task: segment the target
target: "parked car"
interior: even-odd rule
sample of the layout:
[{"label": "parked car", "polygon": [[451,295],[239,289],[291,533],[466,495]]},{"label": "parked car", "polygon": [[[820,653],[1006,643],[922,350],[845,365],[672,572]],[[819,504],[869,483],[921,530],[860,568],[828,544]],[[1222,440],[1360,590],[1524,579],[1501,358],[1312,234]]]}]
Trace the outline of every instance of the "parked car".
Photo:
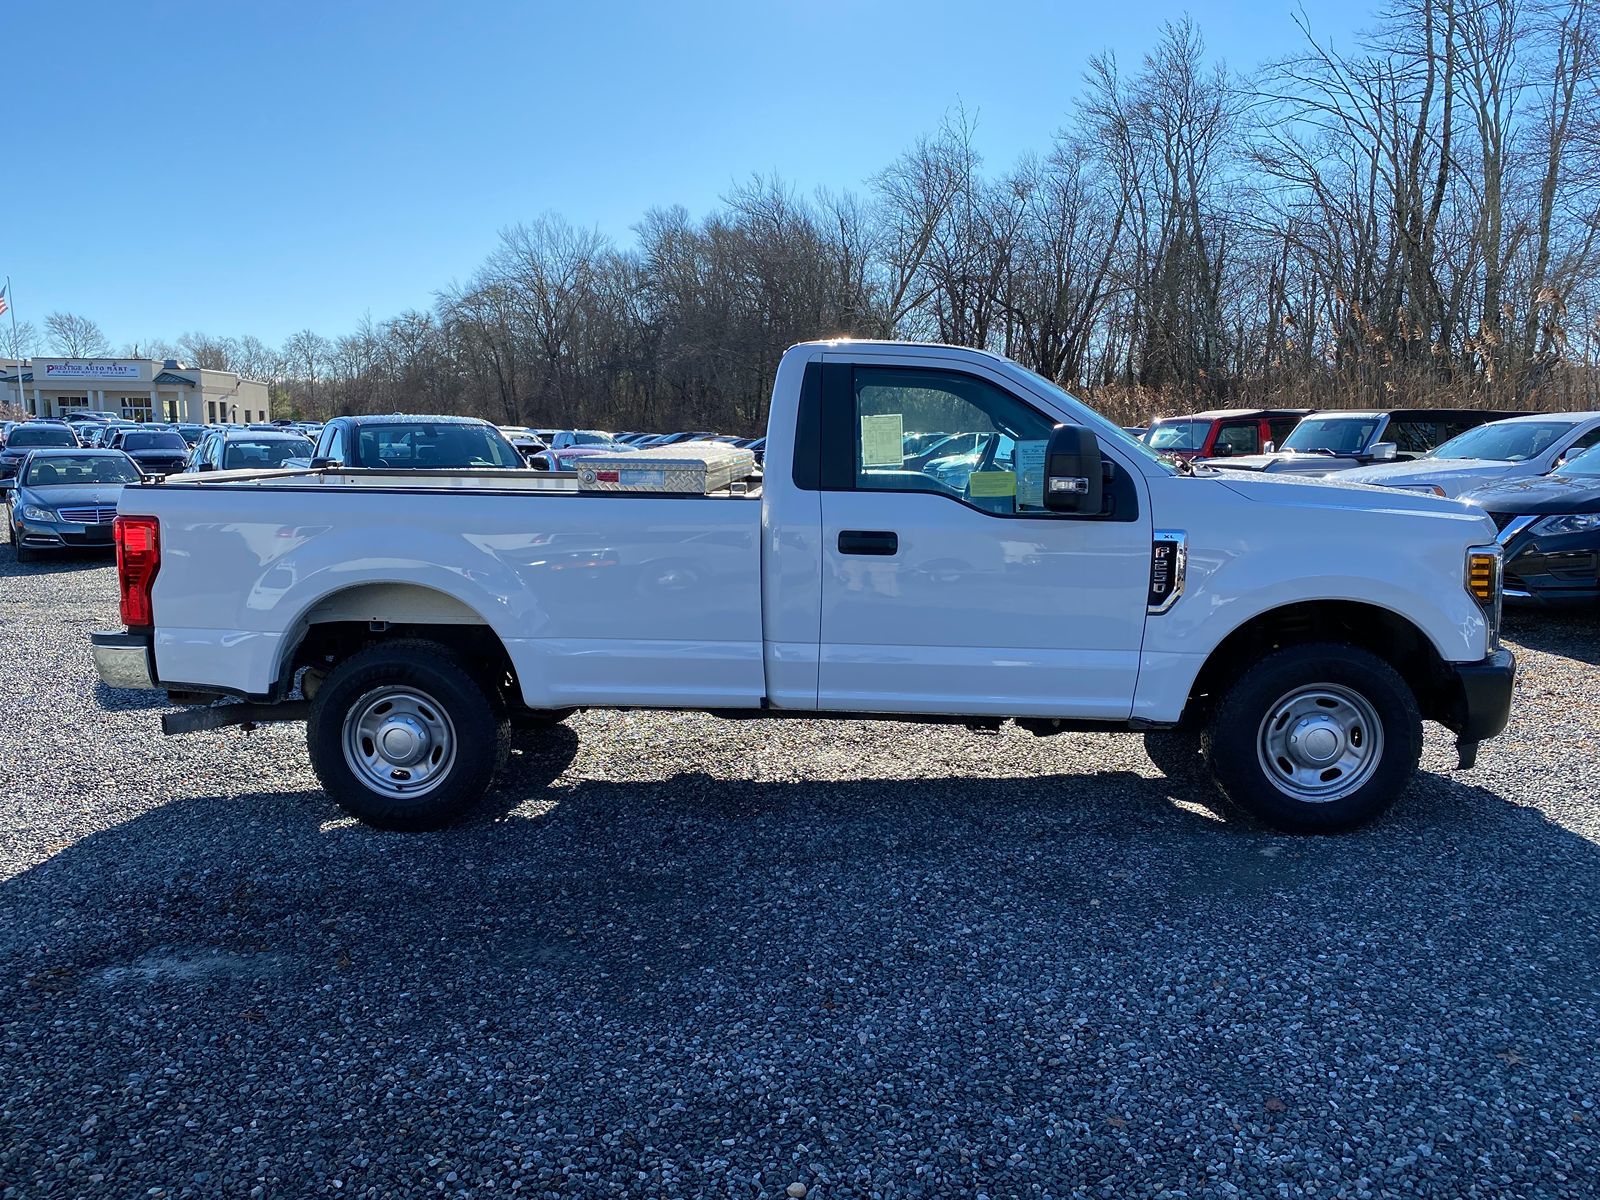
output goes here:
[{"label": "parked car", "polygon": [[477,418],[393,414],[382,416],[338,417],[325,423],[310,465],[338,465],[350,468],[422,469],[453,470],[480,468],[517,469],[525,465],[516,448],[491,423]]},{"label": "parked car", "polygon": [[535,453],[526,460],[532,469],[542,471],[566,471],[576,469],[577,462],[586,457],[615,453],[622,448],[612,445],[597,445],[571,446],[559,450],[551,449]]},{"label": "parked car", "polygon": [[137,463],[141,471],[154,475],[165,475],[181,470],[189,458],[190,448],[177,431],[135,425],[130,427],[116,430],[111,434],[107,448],[121,451]]},{"label": "parked car", "polygon": [[548,443],[549,449],[556,451],[585,446],[596,446],[608,448],[615,448],[617,444],[613,435],[608,432],[596,430],[564,430],[557,433]]},{"label": "parked car", "polygon": [[29,451],[21,461],[19,471],[5,491],[7,532],[18,561],[27,561],[40,551],[88,547],[110,548],[118,500],[124,486],[141,482],[140,468],[121,451],[74,448],[40,448]]},{"label": "parked car", "polygon": [[36,420],[16,425],[7,437],[4,448],[0,450],[0,481],[14,477],[21,459],[32,450],[42,448],[78,448],[80,443],[72,427],[64,423]]},{"label": "parked car", "polygon": [[206,434],[195,448],[183,470],[188,474],[211,471],[250,469],[266,470],[308,463],[313,454],[314,447],[310,440],[289,428],[277,428],[270,430],[215,430]]},{"label": "parked car", "polygon": [[702,440],[714,440],[717,435],[711,432],[699,431],[701,432],[681,432],[659,435],[638,444],[641,448],[645,446],[660,446],[680,444],[684,442]]},{"label": "parked car", "polygon": [[1374,463],[1404,461],[1417,458],[1461,433],[1509,414],[1484,410],[1433,408],[1362,411],[1323,411],[1302,418],[1271,454],[1230,456],[1205,460],[1210,466],[1227,469],[1318,476],[1347,471]]},{"label": "parked car", "polygon": [[174,427],[192,449],[206,432],[207,426],[196,423],[180,423]]},{"label": "parked car", "polygon": [[526,462],[531,462],[533,458],[549,449],[549,445],[530,428],[499,426],[499,432],[507,438]]},{"label": "parked car", "polygon": [[1461,498],[1486,509],[1497,526],[1504,557],[1504,593],[1507,603],[1556,607],[1591,606],[1600,601],[1600,447],[1567,459],[1555,472],[1541,476],[1524,476],[1500,481],[1465,492]]},{"label": "parked car", "polygon": [[[117,524],[122,628],[90,639],[99,677],[114,687],[170,688],[179,705],[226,694],[243,702],[166,713],[162,728],[174,733],[248,722],[306,719],[309,757],[329,796],[366,822],[397,828],[430,828],[458,818],[490,788],[510,721],[559,720],[571,707],[704,709],[748,719],[805,713],[1018,725],[1040,736],[1072,729],[1138,729],[1175,770],[1206,770],[1228,798],[1269,825],[1294,830],[1341,830],[1377,816],[1407,787],[1419,762],[1425,717],[1455,731],[1463,768],[1509,718],[1516,663],[1498,644],[1498,547],[1487,515],[1434,496],[1179,470],[1048,380],[996,355],[953,346],[822,341],[790,348],[779,363],[769,419],[776,459],[761,488],[705,471],[699,499],[646,460],[605,480],[462,471],[388,481],[378,501],[365,480],[342,471],[263,475],[248,488],[217,486],[203,474],[125,492]],[[974,470],[961,491],[904,465],[903,434],[953,426],[1000,432],[1011,441],[1013,470]],[[1191,727],[1205,728],[1205,755],[1187,749]]]},{"label": "parked car", "polygon": [[1600,442],[1600,412],[1528,414],[1485,424],[1466,432],[1413,461],[1370,467],[1345,474],[1346,481],[1430,492],[1440,496],[1455,496],[1486,483],[1546,474]]},{"label": "parked car", "polygon": [[1145,433],[1144,440],[1151,448],[1174,457],[1187,459],[1259,454],[1270,450],[1284,440],[1310,409],[1280,409],[1215,410],[1157,420]]}]

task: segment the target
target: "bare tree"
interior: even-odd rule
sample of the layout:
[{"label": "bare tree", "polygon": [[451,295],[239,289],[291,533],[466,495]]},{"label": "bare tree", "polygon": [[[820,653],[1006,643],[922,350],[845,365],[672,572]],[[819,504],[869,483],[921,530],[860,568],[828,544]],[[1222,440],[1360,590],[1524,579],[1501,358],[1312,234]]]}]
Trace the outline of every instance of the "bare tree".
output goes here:
[{"label": "bare tree", "polygon": [[40,342],[37,330],[30,322],[19,322],[13,327],[9,320],[0,321],[0,358],[19,360],[31,358]]},{"label": "bare tree", "polygon": [[92,357],[104,355],[110,348],[110,343],[96,323],[86,317],[66,312],[53,312],[45,318],[45,327],[54,350],[64,357]]}]

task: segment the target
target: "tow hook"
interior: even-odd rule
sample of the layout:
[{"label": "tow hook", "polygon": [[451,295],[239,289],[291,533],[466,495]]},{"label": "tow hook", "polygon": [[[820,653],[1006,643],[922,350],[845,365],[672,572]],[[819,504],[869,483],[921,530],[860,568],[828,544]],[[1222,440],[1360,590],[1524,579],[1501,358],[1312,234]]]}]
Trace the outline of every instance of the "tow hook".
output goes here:
[{"label": "tow hook", "polygon": [[1458,756],[1458,770],[1468,770],[1475,767],[1478,749],[1481,742],[1474,740],[1458,739],[1456,745]]}]

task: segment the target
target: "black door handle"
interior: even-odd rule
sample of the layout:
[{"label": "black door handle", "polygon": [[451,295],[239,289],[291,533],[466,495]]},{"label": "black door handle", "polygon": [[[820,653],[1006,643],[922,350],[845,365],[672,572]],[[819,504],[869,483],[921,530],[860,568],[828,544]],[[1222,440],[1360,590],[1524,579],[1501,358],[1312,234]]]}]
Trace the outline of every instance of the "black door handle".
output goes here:
[{"label": "black door handle", "polygon": [[898,535],[891,531],[867,531],[841,530],[838,536],[838,550],[842,554],[890,556],[898,553]]}]

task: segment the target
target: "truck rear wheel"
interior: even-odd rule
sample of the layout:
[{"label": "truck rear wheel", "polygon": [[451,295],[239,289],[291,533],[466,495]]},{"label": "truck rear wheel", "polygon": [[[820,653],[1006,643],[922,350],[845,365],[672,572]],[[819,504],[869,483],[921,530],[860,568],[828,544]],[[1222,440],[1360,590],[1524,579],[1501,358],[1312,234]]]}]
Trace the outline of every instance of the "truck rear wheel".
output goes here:
[{"label": "truck rear wheel", "polygon": [[380,828],[403,830],[435,829],[456,821],[484,796],[507,753],[509,733],[506,717],[448,648],[426,641],[402,640],[370,647],[336,666],[317,690],[306,727],[311,763],[329,796],[358,820]]},{"label": "truck rear wheel", "polygon": [[1370,822],[1387,810],[1413,776],[1422,750],[1421,716],[1409,686],[1389,664],[1369,652],[1350,645],[1327,643],[1286,647],[1265,657],[1237,680],[1218,704],[1201,743],[1215,782],[1231,802],[1267,826],[1291,832],[1338,832]]}]

